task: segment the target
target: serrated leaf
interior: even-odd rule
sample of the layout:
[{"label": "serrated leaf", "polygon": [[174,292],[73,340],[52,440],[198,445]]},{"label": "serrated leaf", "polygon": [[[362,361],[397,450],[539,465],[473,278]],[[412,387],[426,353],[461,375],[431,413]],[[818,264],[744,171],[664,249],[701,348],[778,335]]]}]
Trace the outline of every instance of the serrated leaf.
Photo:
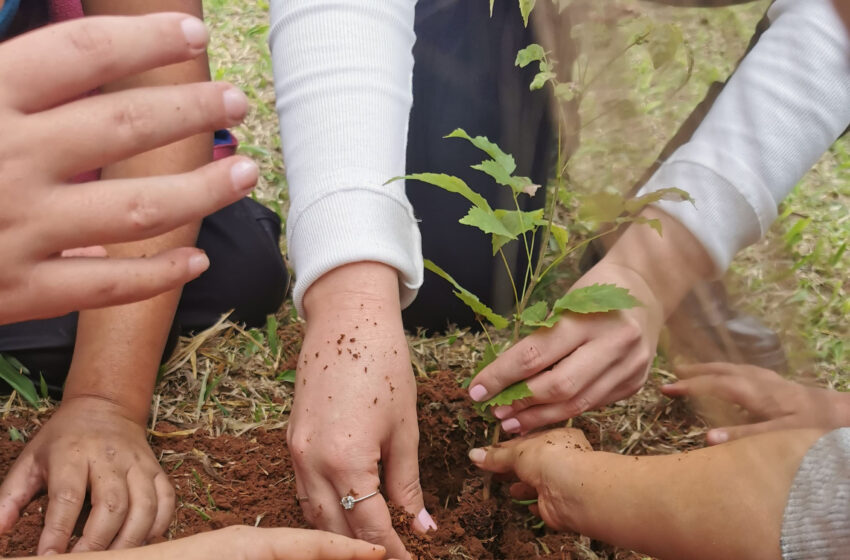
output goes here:
[{"label": "serrated leaf", "polygon": [[606,190],[594,193],[581,197],[578,213],[580,220],[597,223],[612,222],[618,218],[625,210],[625,198],[618,192]]},{"label": "serrated leaf", "polygon": [[647,206],[663,200],[677,202],[689,202],[693,203],[693,199],[690,194],[683,190],[678,188],[664,188],[639,197],[633,198],[625,201],[624,205],[624,209],[628,214],[635,215],[641,211]]},{"label": "serrated leaf", "polygon": [[532,91],[541,90],[548,82],[556,77],[556,74],[550,71],[538,72],[528,88]]},{"label": "serrated leaf", "polygon": [[417,180],[439,187],[447,191],[459,194],[471,202],[475,206],[485,210],[491,211],[491,208],[486,200],[479,194],[475,192],[461,179],[450,175],[431,173],[421,173],[398,177],[387,182],[392,182],[400,179]]},{"label": "serrated leaf", "polygon": [[[485,348],[484,353],[481,360],[476,363],[475,372],[476,375],[488,365],[496,360],[502,349],[502,345],[487,344]],[[472,379],[471,376],[464,388],[468,388],[468,387]]]},{"label": "serrated leaf", "polygon": [[459,223],[477,228],[487,234],[491,234],[495,236],[504,237],[511,239],[516,239],[516,236],[511,233],[496,216],[493,212],[488,212],[477,207],[472,207],[464,217],[459,220]]},{"label": "serrated leaf", "polygon": [[642,304],[631,295],[627,289],[611,284],[595,284],[590,286],[584,287],[572,291],[556,301],[553,307],[553,314],[558,314],[567,311],[583,314],[594,313],[602,313],[617,310],[630,309]]},{"label": "serrated leaf", "polygon": [[515,62],[515,66],[523,68],[533,62],[538,62],[544,60],[546,53],[542,46],[538,44],[531,44],[526,47],[518,51]]},{"label": "serrated leaf", "polygon": [[566,251],[567,245],[569,238],[569,234],[567,230],[563,227],[553,223],[550,230],[552,237],[555,241],[558,247],[560,253],[562,254]]},{"label": "serrated leaf", "polygon": [[510,386],[500,393],[491,399],[482,403],[483,407],[486,408],[498,406],[505,406],[513,404],[516,401],[525,398],[532,397],[533,393],[525,382],[519,382]]},{"label": "serrated leaf", "polygon": [[477,314],[487,319],[492,325],[498,329],[505,329],[509,324],[508,319],[496,313],[490,308],[480,301],[478,297],[462,287],[445,271],[430,260],[424,259],[424,265],[426,269],[436,274],[454,286],[456,290],[454,294]]},{"label": "serrated leaf", "polygon": [[509,233],[509,235],[494,235],[492,239],[493,254],[495,255],[501,247],[510,241],[516,239],[522,234],[533,230],[542,225],[547,225],[543,218],[543,209],[530,212],[511,211],[499,209],[493,212]]},{"label": "serrated leaf", "polygon": [[276,380],[295,384],[296,376],[296,370],[290,370],[292,369],[284,371],[277,376]]},{"label": "serrated leaf", "polygon": [[465,130],[458,128],[444,138],[459,138],[467,140],[477,148],[483,151],[488,155],[510,175],[516,170],[516,164],[513,156],[504,152],[499,146],[483,136],[471,137]]},{"label": "serrated leaf", "polygon": [[531,178],[523,177],[517,177],[513,176],[502,166],[494,160],[485,160],[479,164],[471,166],[471,168],[485,173],[495,180],[498,184],[509,187],[517,194],[521,193],[532,184]]},{"label": "serrated leaf", "polygon": [[576,98],[580,90],[577,84],[571,82],[567,83],[560,83],[555,86],[555,96],[562,101],[567,102],[571,101]]},{"label": "serrated leaf", "polygon": [[540,301],[525,309],[520,316],[520,319],[523,324],[528,325],[536,324],[545,319],[549,312],[547,303],[544,301]]},{"label": "serrated leaf", "polygon": [[530,15],[535,6],[536,0],[519,0],[519,5],[521,13],[523,20],[524,26],[527,27]]},{"label": "serrated leaf", "polygon": [[32,406],[38,407],[39,403],[39,398],[35,386],[31,380],[24,374],[29,372],[17,360],[0,355],[0,378],[4,381]]},{"label": "serrated leaf", "polygon": [[678,26],[671,24],[667,24],[653,29],[647,48],[650,54],[655,69],[661,68],[672,62],[680,48],[684,45],[684,37],[682,31]]}]

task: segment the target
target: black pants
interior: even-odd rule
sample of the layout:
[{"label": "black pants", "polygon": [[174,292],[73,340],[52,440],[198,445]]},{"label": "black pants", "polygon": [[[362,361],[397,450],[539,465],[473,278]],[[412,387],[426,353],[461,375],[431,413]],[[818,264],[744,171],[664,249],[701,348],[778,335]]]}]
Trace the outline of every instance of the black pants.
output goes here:
[{"label": "black pants", "polygon": [[[211,266],[202,276],[186,285],[178,307],[166,350],[167,355],[173,349],[178,334],[201,330],[210,326],[220,319],[221,315],[233,309],[232,320],[258,327],[265,322],[266,315],[277,311],[284,299],[288,285],[288,275],[279,247],[281,224],[277,214],[250,199],[243,199],[206,218],[199,233],[198,244],[210,257]],[[76,336],[77,313],[61,317],[0,326],[0,352],[13,356],[28,368],[37,382],[39,374],[44,375],[52,394],[60,392],[70,365]],[[4,384],[0,383],[0,393],[4,392]]]}]

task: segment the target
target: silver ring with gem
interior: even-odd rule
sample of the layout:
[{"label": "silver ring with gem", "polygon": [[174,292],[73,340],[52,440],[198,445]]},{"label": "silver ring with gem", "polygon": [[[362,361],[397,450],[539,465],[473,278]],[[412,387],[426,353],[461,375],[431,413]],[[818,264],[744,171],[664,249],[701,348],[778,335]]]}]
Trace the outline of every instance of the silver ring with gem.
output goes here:
[{"label": "silver ring with gem", "polygon": [[365,496],[356,499],[350,494],[342,497],[340,501],[340,505],[346,510],[352,510],[357,503],[377,495],[380,492],[377,490]]}]

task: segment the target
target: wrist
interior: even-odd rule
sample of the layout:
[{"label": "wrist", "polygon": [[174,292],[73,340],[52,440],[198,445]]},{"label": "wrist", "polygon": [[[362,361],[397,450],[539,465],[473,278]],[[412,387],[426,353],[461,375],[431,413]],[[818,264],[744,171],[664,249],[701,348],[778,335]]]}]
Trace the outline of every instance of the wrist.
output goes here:
[{"label": "wrist", "polygon": [[831,391],[834,423],[835,424],[829,428],[850,427],[850,393],[834,391]]},{"label": "wrist", "polygon": [[398,272],[393,268],[382,263],[366,261],[344,265],[328,272],[313,283],[304,295],[303,304],[308,324],[312,321],[331,315],[361,315],[366,312],[388,315],[400,315],[401,310]]},{"label": "wrist", "polygon": [[80,411],[93,419],[106,417],[113,418],[119,417],[134,423],[142,429],[146,428],[148,413],[147,409],[141,414],[118,400],[110,397],[93,393],[84,393],[78,392],[72,393],[64,392],[59,409],[67,411]]}]

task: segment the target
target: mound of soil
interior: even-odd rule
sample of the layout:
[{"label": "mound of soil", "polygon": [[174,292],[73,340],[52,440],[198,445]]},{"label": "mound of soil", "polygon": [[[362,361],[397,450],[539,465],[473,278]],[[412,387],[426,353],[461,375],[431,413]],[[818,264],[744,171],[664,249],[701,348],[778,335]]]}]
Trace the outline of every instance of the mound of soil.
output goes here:
[{"label": "mound of soil", "polygon": [[[409,516],[398,510],[393,511],[397,528],[412,555],[418,559],[578,559],[602,557],[624,559],[638,559],[644,556],[611,548],[571,534],[555,533],[543,528],[535,528],[539,521],[531,516],[527,509],[513,504],[507,494],[507,486],[494,481],[492,497],[485,502],[482,497],[483,477],[467,460],[468,449],[485,444],[487,424],[471,411],[464,393],[451,372],[439,372],[419,385],[420,459],[421,478],[427,507],[440,529],[423,537],[409,530]],[[295,498],[294,477],[283,430],[252,432],[240,437],[224,435],[215,438],[199,432],[186,436],[166,436],[183,428],[161,423],[156,428],[167,437],[153,437],[152,444],[176,489],[178,507],[168,537],[178,538],[235,524],[307,527]],[[34,556],[48,498],[42,496],[28,506],[14,529],[7,535],[0,537],[0,557]],[[24,445],[1,438],[0,443],[0,474],[5,475]],[[10,425],[21,420],[12,419],[3,423]]]}]

